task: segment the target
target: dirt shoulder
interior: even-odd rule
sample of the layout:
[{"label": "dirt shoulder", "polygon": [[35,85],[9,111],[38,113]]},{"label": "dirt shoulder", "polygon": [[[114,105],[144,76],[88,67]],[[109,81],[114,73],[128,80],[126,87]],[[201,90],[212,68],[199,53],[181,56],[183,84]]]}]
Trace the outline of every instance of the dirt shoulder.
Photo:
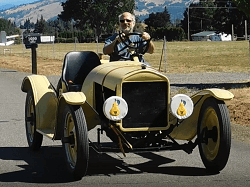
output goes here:
[{"label": "dirt shoulder", "polygon": [[250,88],[243,88],[241,89],[231,89],[230,91],[234,94],[234,98],[231,100],[226,102],[227,105],[229,110],[232,124],[231,126],[232,128],[232,137],[237,140],[250,144],[250,99],[249,95],[250,91]]},{"label": "dirt shoulder", "polygon": [[[243,142],[250,144],[250,99],[249,95],[250,91],[250,88],[243,88],[239,89],[233,89],[229,90],[235,95],[234,99],[226,102],[229,110],[232,124],[232,138],[237,140]],[[27,57],[9,56],[1,56],[0,61],[0,68],[13,69],[21,72],[25,72],[30,73],[31,71],[31,59]],[[38,70],[38,74],[45,75],[60,75],[62,66],[62,62],[58,60],[55,60],[39,58]]]},{"label": "dirt shoulder", "polygon": [[[15,55],[7,56],[2,56],[1,54],[0,63],[0,68],[13,69],[22,72],[31,73],[32,67],[32,63],[31,58],[27,57],[13,56]],[[62,65],[62,61],[57,60],[49,59],[38,57],[37,61],[39,61],[38,65],[37,66],[37,70],[38,74],[43,75],[60,75],[61,73]]]}]

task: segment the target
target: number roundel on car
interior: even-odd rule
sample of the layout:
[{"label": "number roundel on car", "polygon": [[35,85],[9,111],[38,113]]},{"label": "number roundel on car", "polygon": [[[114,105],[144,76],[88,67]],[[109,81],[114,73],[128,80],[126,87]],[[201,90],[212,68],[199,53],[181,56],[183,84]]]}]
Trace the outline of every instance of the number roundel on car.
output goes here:
[{"label": "number roundel on car", "polygon": [[103,107],[103,111],[105,116],[109,119],[113,121],[118,121],[124,118],[127,114],[128,110],[128,106],[126,101],[122,98],[118,96],[111,96],[104,102]]},{"label": "number roundel on car", "polygon": [[170,108],[172,114],[179,119],[185,119],[189,117],[193,112],[193,103],[192,99],[188,96],[184,94],[177,94],[171,99]]}]

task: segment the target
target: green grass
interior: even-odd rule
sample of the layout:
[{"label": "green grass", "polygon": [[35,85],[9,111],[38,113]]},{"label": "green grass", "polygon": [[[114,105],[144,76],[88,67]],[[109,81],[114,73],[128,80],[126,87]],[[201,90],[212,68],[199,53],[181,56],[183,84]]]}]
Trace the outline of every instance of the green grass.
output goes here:
[{"label": "green grass", "polygon": [[[249,41],[221,42],[166,42],[166,57],[162,56],[163,46],[163,41],[156,41],[154,42],[156,49],[154,54],[145,54],[145,58],[155,69],[159,70],[161,60],[161,71],[165,71],[169,73],[181,73],[204,72],[249,72],[249,63],[250,59],[249,52]],[[66,53],[70,51],[87,51],[102,52],[103,43],[98,44],[94,43],[83,43],[69,44],[61,43],[59,44],[39,44],[37,50],[37,56],[40,58],[51,61],[56,60],[62,61]],[[2,47],[0,49],[0,55],[4,55],[4,48],[11,48],[11,55],[26,57],[31,55],[31,50],[26,48],[22,45],[12,45],[14,46]],[[5,55],[10,55],[10,51],[6,51]]]}]

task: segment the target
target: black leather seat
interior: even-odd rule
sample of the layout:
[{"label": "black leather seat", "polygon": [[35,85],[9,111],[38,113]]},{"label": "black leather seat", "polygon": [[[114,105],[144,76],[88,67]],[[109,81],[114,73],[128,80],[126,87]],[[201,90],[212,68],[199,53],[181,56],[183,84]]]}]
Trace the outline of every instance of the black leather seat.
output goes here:
[{"label": "black leather seat", "polygon": [[65,55],[63,67],[62,72],[62,80],[65,84],[67,88],[68,91],[80,91],[82,87],[82,85],[86,77],[90,72],[93,69],[97,66],[101,64],[100,60],[98,56],[95,52],[89,51],[72,51],[74,52],[70,52]]}]

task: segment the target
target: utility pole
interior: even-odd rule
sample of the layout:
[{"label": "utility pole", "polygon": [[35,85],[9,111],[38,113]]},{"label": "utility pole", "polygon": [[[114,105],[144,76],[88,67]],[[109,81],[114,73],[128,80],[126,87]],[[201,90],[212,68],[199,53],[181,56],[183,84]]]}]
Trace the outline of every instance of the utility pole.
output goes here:
[{"label": "utility pole", "polygon": [[189,25],[189,5],[188,7],[188,41],[190,41],[190,31],[189,28],[190,30]]},{"label": "utility pole", "polygon": [[234,41],[234,28],[232,23],[232,33],[231,40]]},{"label": "utility pole", "polygon": [[201,20],[201,33],[202,31],[202,18]]},{"label": "utility pole", "polygon": [[245,40],[248,40],[247,29],[247,20],[245,20]]}]

